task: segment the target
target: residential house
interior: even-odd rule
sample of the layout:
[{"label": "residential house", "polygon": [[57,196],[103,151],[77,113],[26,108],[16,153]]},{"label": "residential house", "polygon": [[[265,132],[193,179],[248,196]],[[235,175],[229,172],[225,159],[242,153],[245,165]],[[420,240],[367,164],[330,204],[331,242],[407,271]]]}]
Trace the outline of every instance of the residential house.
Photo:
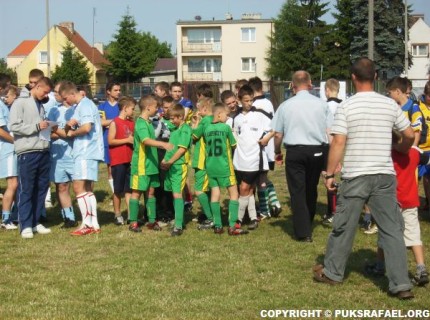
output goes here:
[{"label": "residential house", "polygon": [[163,81],[170,83],[177,80],[177,58],[159,58],[156,62],[155,66],[152,72],[146,77],[142,78],[142,83],[148,83],[152,87],[157,83]]},{"label": "residential house", "polygon": [[[103,55],[101,47],[95,48],[89,45],[75,29],[73,22],[64,22],[53,26],[49,31],[50,72],[54,71],[56,66],[62,64],[62,51],[69,40],[77,51],[84,57],[91,74],[90,82],[94,84],[97,83],[106,83],[106,73],[103,66],[109,63]],[[28,75],[31,69],[38,68],[48,75],[48,36],[46,35],[39,41],[34,41],[30,40],[24,41],[7,56],[7,61],[8,67],[15,69],[17,73],[18,83],[21,86],[28,82]]]},{"label": "residential house", "polygon": [[198,15],[195,21],[177,21],[177,55],[178,81],[213,81],[234,82],[238,79],[247,78],[258,76],[264,81],[269,79],[266,75],[267,63],[265,58],[270,48],[270,38],[273,28],[273,19],[261,19],[261,14],[243,14],[240,20],[234,20],[231,14],[226,14],[226,20],[213,20],[203,21]]}]

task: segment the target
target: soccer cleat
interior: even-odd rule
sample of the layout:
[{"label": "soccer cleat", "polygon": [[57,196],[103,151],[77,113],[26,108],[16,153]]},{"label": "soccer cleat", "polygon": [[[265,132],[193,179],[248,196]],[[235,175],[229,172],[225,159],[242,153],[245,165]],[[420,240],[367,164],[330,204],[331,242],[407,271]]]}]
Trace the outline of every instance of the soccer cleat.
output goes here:
[{"label": "soccer cleat", "polygon": [[248,230],[255,230],[258,226],[258,221],[256,220],[252,220],[248,226]]},{"label": "soccer cleat", "polygon": [[423,270],[425,271],[423,271],[419,273],[417,272],[413,278],[412,281],[415,285],[420,286],[424,286],[429,283],[429,279],[427,271]]},{"label": "soccer cleat", "polygon": [[143,232],[142,231],[138,223],[139,222],[132,222],[129,226],[129,231],[131,231],[137,233]]},{"label": "soccer cleat", "polygon": [[33,233],[37,233],[36,232],[40,234],[47,234],[51,233],[51,230],[50,229],[45,227],[41,224],[36,225],[38,226],[32,228]]},{"label": "soccer cleat", "polygon": [[10,221],[5,221],[1,223],[0,227],[5,229],[8,230],[14,230],[18,229],[18,227]]},{"label": "soccer cleat", "polygon": [[115,220],[114,224],[118,226],[126,224],[124,222],[124,218],[121,216],[115,216]]},{"label": "soccer cleat", "polygon": [[61,227],[61,229],[65,229],[72,228],[77,226],[77,222],[75,220],[71,220],[67,218],[65,218],[65,222],[64,223]]},{"label": "soccer cleat", "polygon": [[327,226],[331,226],[331,225],[333,221],[334,216],[333,214],[327,215],[328,214],[324,215],[322,222],[323,225]]},{"label": "soccer cleat", "polygon": [[183,231],[182,229],[178,228],[175,227],[172,231],[171,234],[172,237],[178,236],[182,235]]},{"label": "soccer cleat", "polygon": [[159,220],[158,219],[157,224],[158,224],[160,228],[168,227],[169,225],[169,223]]},{"label": "soccer cleat", "polygon": [[271,216],[276,218],[279,217],[280,213],[282,212],[282,208],[281,207],[273,206],[273,208],[272,206],[270,210],[271,212]]},{"label": "soccer cleat", "polygon": [[224,233],[224,229],[221,227],[214,227],[214,233],[217,234],[222,234]]},{"label": "soccer cleat", "polygon": [[249,231],[234,227],[229,227],[228,230],[228,234],[231,236],[235,236],[248,234],[249,232]]},{"label": "soccer cleat", "polygon": [[88,235],[94,233],[94,229],[85,225],[81,228],[79,228],[71,232],[70,235],[75,236],[83,236]]},{"label": "soccer cleat", "polygon": [[214,227],[214,222],[211,220],[206,220],[204,221],[200,224],[199,224],[197,228],[199,229],[197,230],[205,230],[210,229]]},{"label": "soccer cleat", "polygon": [[161,231],[163,229],[159,226],[158,222],[153,222],[155,223],[147,223],[146,226],[149,230],[157,231]]}]

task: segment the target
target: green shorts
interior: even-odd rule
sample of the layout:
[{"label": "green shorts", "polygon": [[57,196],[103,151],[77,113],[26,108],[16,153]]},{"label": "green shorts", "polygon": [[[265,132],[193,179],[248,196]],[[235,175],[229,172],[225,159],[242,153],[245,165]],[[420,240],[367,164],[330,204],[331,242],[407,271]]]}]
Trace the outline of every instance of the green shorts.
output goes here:
[{"label": "green shorts", "polygon": [[150,187],[155,188],[159,187],[160,185],[158,173],[153,175],[132,175],[130,179],[130,185],[131,189],[141,191],[147,191]]},{"label": "green shorts", "polygon": [[238,185],[237,184],[236,176],[234,175],[227,177],[209,177],[209,184],[210,188],[219,187],[227,188],[234,185]]},{"label": "green shorts", "polygon": [[164,183],[164,187],[165,191],[170,191],[174,193],[181,193],[184,188],[186,183],[188,170],[188,166],[185,164],[181,164],[183,165],[172,165],[169,169],[166,174],[166,177]]},{"label": "green shorts", "polygon": [[194,176],[195,178],[195,182],[194,187],[195,191],[204,192],[208,191],[209,189],[209,180],[206,170],[198,169],[196,167]]}]

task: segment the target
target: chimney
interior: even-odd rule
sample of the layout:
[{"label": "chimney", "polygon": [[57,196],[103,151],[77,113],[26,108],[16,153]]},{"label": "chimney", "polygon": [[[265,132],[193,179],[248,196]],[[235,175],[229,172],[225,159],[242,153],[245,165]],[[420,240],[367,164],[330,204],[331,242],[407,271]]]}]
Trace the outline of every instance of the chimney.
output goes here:
[{"label": "chimney", "polygon": [[67,22],[63,22],[59,23],[59,26],[64,27],[68,29],[70,33],[74,34],[74,23],[69,21]]},{"label": "chimney", "polygon": [[99,42],[95,43],[94,44],[94,48],[96,48],[103,56],[104,52],[104,47],[103,43]]},{"label": "chimney", "polygon": [[231,13],[226,13],[225,16],[226,20],[233,20],[233,17]]},{"label": "chimney", "polygon": [[243,19],[241,20],[257,20],[261,19],[261,13],[244,13],[241,18]]}]

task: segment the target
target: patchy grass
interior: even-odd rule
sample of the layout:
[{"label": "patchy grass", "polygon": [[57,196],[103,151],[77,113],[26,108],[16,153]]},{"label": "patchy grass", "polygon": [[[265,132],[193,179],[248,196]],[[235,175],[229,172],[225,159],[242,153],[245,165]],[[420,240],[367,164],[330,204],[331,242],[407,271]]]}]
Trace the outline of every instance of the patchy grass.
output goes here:
[{"label": "patchy grass", "polygon": [[[312,282],[311,267],[317,262],[322,261],[329,229],[320,224],[326,201],[324,189],[321,184],[317,218],[314,223],[314,243],[298,243],[292,239],[291,217],[283,168],[278,168],[271,174],[283,206],[281,218],[263,221],[257,230],[244,237],[218,236],[209,231],[199,231],[188,216],[187,228],[181,237],[171,238],[167,229],[157,233],[145,229],[143,234],[135,234],[128,231],[126,226],[114,226],[105,168],[101,166],[101,177],[96,186],[102,230],[102,234],[73,238],[61,228],[58,205],[47,211],[53,234],[42,236],[37,234],[33,240],[22,240],[17,232],[1,230],[0,319],[224,319],[228,318],[247,319],[259,318],[261,309],[429,309],[428,288],[415,288],[416,299],[402,302],[386,295],[388,284],[386,279],[369,278],[362,272],[366,261],[374,258],[377,236],[369,236],[357,231],[354,247],[348,263],[345,282],[341,286],[332,287]],[[421,227],[424,244],[429,244],[430,236],[429,216],[426,212]],[[413,255],[409,252],[410,272],[415,270]],[[195,201],[193,215],[197,214],[198,205]],[[425,258],[430,261],[429,253]]]}]

